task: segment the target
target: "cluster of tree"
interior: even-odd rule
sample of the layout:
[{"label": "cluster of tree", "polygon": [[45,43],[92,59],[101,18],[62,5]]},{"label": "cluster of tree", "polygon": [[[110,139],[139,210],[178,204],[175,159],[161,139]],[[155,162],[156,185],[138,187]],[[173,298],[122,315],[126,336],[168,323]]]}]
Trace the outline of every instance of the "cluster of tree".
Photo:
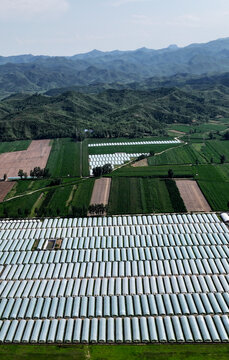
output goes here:
[{"label": "cluster of tree", "polygon": [[[3,210],[3,217],[7,218],[10,217],[17,217],[19,218],[28,217],[30,213],[30,210],[28,208],[22,209],[24,208],[13,209],[13,213],[12,210],[10,208],[6,207],[4,207]],[[15,212],[16,209],[16,214]]]},{"label": "cluster of tree", "polygon": [[106,174],[110,173],[112,170],[112,165],[110,164],[106,164],[102,166],[100,166],[93,168],[93,174],[95,177],[99,177]]},{"label": "cluster of tree", "polygon": [[18,175],[22,180],[22,178],[27,179],[28,175],[26,171],[25,173],[22,169],[19,169],[18,174]]},{"label": "cluster of tree", "polygon": [[58,179],[54,179],[48,184],[50,185],[46,185],[51,187],[52,186],[56,186],[61,185],[62,181],[60,178],[56,178]]},{"label": "cluster of tree", "polygon": [[108,205],[100,204],[93,204],[89,206],[88,211],[91,214],[102,215],[106,212],[107,212],[108,207],[106,206]]},{"label": "cluster of tree", "polygon": [[34,169],[30,171],[30,176],[33,178],[46,178],[50,177],[49,169],[47,168],[42,169],[39,167],[34,167]]},{"label": "cluster of tree", "polygon": [[[50,177],[49,169],[47,168],[42,169],[39,167],[35,167],[34,169],[30,171],[30,177],[35,178],[46,178]],[[25,173],[23,169],[19,169],[18,174],[18,176],[22,179],[27,179],[28,177],[28,175],[26,171]]]}]

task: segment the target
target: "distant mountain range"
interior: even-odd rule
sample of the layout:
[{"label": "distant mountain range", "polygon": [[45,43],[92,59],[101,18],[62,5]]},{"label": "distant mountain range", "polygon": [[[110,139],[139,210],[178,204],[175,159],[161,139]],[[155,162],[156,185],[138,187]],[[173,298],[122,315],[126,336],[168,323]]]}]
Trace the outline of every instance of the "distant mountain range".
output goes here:
[{"label": "distant mountain range", "polygon": [[[130,87],[137,83],[147,83],[163,82],[163,78],[173,77],[172,81],[181,74],[183,78],[193,76],[218,74],[229,72],[229,38],[224,38],[204,44],[193,44],[183,48],[179,48],[173,45],[161,50],[154,50],[143,48],[133,51],[121,51],[103,52],[95,50],[85,54],[81,54],[70,57],[57,57],[24,55],[5,57],[0,57],[0,96],[2,97],[19,92],[44,92],[49,90],[58,88],[81,87],[96,87],[100,84],[114,84],[121,87],[126,86]],[[196,77],[194,81],[198,82]]]}]

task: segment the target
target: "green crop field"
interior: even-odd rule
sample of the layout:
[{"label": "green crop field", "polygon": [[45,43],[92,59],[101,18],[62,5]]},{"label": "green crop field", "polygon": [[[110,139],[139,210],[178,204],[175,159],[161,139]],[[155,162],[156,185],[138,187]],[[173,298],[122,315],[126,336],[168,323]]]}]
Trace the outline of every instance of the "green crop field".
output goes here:
[{"label": "green crop field", "polygon": [[58,139],[53,140],[52,149],[46,166],[50,172],[52,177],[73,176],[80,176],[80,164],[81,160],[80,143],[72,141],[72,139],[68,138]]},{"label": "green crop field", "polygon": [[[197,160],[199,164],[200,163],[206,163],[205,159],[198,150],[200,149],[200,144],[192,144],[195,146],[186,145],[178,147],[168,150],[161,154],[148,158],[148,164],[151,165],[164,165],[171,164],[169,165],[178,164],[195,164]],[[197,146],[195,145],[199,145],[199,147]]]},{"label": "green crop field", "polygon": [[31,142],[31,140],[19,140],[21,141],[4,142],[0,142],[0,153],[10,152],[26,150],[30,144]]},{"label": "green crop field", "polygon": [[94,360],[139,360],[137,359],[147,360],[151,359],[158,360],[207,360],[205,359],[212,360],[227,360],[229,356],[229,344],[223,344],[158,344],[136,345],[53,345],[4,345],[6,344],[0,346],[0,357],[6,360],[65,360],[85,360],[89,359]]},{"label": "green crop field", "polygon": [[188,145],[181,146],[170,149],[161,154],[153,156],[148,158],[148,165],[162,165],[171,164],[169,165],[178,164],[195,164],[197,160],[198,164],[204,164],[212,162],[215,163],[220,163],[220,155],[225,155],[227,163],[229,160],[229,142],[221,140],[208,140],[204,142],[194,142]]},{"label": "green crop field", "polygon": [[[100,139],[92,138],[86,140],[89,144],[102,143],[110,143],[110,144],[119,142],[120,143],[132,142],[145,141],[152,141],[165,140],[169,140],[164,136],[148,136],[150,137],[140,138],[98,138]],[[174,133],[172,137],[174,138]],[[173,139],[168,139],[171,140]]]},{"label": "green crop field", "polygon": [[43,200],[39,209],[39,212],[44,215],[57,216],[55,215],[66,216],[69,214],[69,207],[67,206],[67,202],[69,198],[72,191],[73,185],[68,185],[70,186],[59,187],[55,189],[49,190],[46,194]]},{"label": "green crop field", "polygon": [[26,196],[20,197],[10,200],[6,202],[0,203],[0,217],[10,217],[15,218],[26,217],[30,215],[31,211],[32,208],[35,202],[37,201],[41,194],[41,192],[36,192],[36,193]]},{"label": "green crop field", "polygon": [[[108,209],[108,214],[118,214],[141,213],[166,212],[173,212],[174,210],[168,190],[165,181],[161,179],[147,178],[142,178],[138,177],[134,178],[126,177],[116,177],[112,179],[110,195]],[[180,199],[179,192],[178,194]]]},{"label": "green crop field", "polygon": [[216,165],[212,165],[200,165],[195,167],[196,172],[194,177],[197,181],[204,195],[209,203],[213,211],[219,211],[228,210],[229,194],[229,164]]},{"label": "green crop field", "polygon": [[89,154],[111,154],[120,152],[133,153],[150,153],[148,152],[153,151],[156,153],[161,152],[167,149],[174,148],[180,145],[181,144],[157,144],[159,145],[154,144],[150,145],[151,144],[143,145],[126,145],[110,146],[88,147]]},{"label": "green crop field", "polygon": [[195,176],[194,176],[196,180],[202,180],[212,182],[216,181],[217,182],[223,182],[228,179],[225,178],[225,170],[227,164],[221,165],[217,165],[209,164],[207,165],[202,165],[196,166],[194,171]]},{"label": "green crop field", "polygon": [[88,179],[81,182],[78,187],[77,190],[74,194],[72,201],[72,207],[74,207],[77,209],[83,209],[83,212],[85,216],[89,205],[93,189],[94,183],[94,179],[92,178],[90,179]]},{"label": "green crop field", "polygon": [[[7,196],[8,200],[0,204],[0,217],[27,217],[36,216],[40,217],[47,216],[74,216],[83,215],[74,213],[74,208],[78,209],[84,209],[84,215],[86,215],[90,200],[94,182],[94,179],[88,179],[84,180],[80,179],[73,179],[67,178],[59,185],[52,185],[52,180],[19,180],[16,185]],[[22,201],[23,205],[19,206]]]},{"label": "green crop field", "polygon": [[174,176],[179,177],[190,176],[194,176],[195,172],[195,166],[185,165],[175,165],[171,166],[169,165],[166,165],[162,166],[151,166],[141,167],[125,166],[114,171],[109,175],[112,177],[120,176],[129,177],[139,177],[137,176],[144,177],[151,177],[149,176],[155,177],[166,176],[168,175],[168,171],[171,167],[172,168],[174,173]]},{"label": "green crop field", "polygon": [[198,183],[201,189],[207,200],[213,211],[224,211],[222,210],[228,211],[229,207],[229,182],[204,181],[198,181]]},{"label": "green crop field", "polygon": [[9,199],[15,196],[21,195],[28,192],[32,192],[46,187],[50,182],[50,180],[46,179],[42,179],[30,180],[26,179],[28,180],[18,180],[16,184],[11,191],[7,194],[6,199]]},{"label": "green crop field", "polygon": [[205,134],[211,132],[215,132],[219,131],[220,132],[225,130],[229,127],[227,119],[221,119],[216,122],[218,123],[210,123],[212,122],[201,124],[192,125],[180,124],[172,124],[168,126],[168,130],[169,129],[192,134],[193,136],[197,136],[201,134]]}]

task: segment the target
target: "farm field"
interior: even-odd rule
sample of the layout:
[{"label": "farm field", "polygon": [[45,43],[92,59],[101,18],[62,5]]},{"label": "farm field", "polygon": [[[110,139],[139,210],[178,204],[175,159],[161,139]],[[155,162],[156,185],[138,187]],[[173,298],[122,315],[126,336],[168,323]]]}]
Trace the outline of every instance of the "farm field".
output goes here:
[{"label": "farm field", "polygon": [[32,180],[25,179],[21,180],[17,180],[15,183],[15,185],[13,188],[7,195],[5,198],[5,199],[9,199],[16,196],[21,195],[26,193],[31,192],[44,188],[49,185],[50,181],[51,180],[45,179],[40,179]]},{"label": "farm field", "polygon": [[108,210],[109,215],[110,214],[144,213],[163,212],[173,212],[174,210],[165,181],[159,179],[147,178],[128,178],[122,177],[118,178],[114,177],[112,180]]},{"label": "farm field", "polygon": [[192,133],[194,137],[194,135],[199,136],[200,134],[204,134],[209,132],[212,131],[223,131],[229,128],[229,124],[228,119],[220,119],[215,122],[214,123],[210,122],[209,123],[192,125],[180,124],[172,124],[168,126],[168,129],[174,130],[186,133]]},{"label": "farm field", "polygon": [[199,152],[191,145],[183,145],[185,146],[180,146],[176,148],[171,149],[161,154],[152,156],[154,157],[148,157],[148,163],[150,166],[157,165],[164,165],[183,164],[195,164],[197,160],[200,163],[206,163],[206,159],[201,155],[201,152]]},{"label": "farm field", "polygon": [[178,189],[188,211],[211,211],[210,207],[197,184],[196,181],[192,180],[176,180],[176,184],[178,188]]},{"label": "farm field", "polygon": [[63,345],[65,346],[57,345],[4,345],[6,344],[0,346],[0,356],[6,360],[51,360],[55,359],[60,360],[64,359],[81,360],[91,359],[92,360],[119,360],[140,359],[147,360],[151,359],[160,360],[181,360],[185,359],[192,360],[215,360],[218,358],[221,360],[227,360],[229,355],[229,344],[197,344],[193,345],[187,344],[181,344],[177,345],[173,344],[155,345],[117,345],[113,346],[109,345],[74,345]]},{"label": "farm field", "polygon": [[0,154],[0,176],[2,179],[5,173],[8,178],[13,178],[18,177],[18,172],[20,168],[29,176],[31,170],[35,167],[45,168],[50,152],[51,148],[49,144],[50,140],[33,140],[27,150],[6,153]]},{"label": "farm field", "polygon": [[17,198],[11,200],[3,203],[0,203],[0,217],[10,217],[15,218],[28,217],[34,204],[38,199],[41,193],[42,192],[37,192],[28,196],[24,196]]},{"label": "farm field", "polygon": [[228,211],[229,205],[228,207],[229,201],[229,181],[227,182],[209,181],[205,181],[199,180],[198,183],[200,187],[200,188],[205,196],[213,211]]},{"label": "farm field", "polygon": [[67,204],[67,202],[69,198],[72,191],[72,187],[70,184],[69,186],[59,187],[55,189],[49,190],[44,196],[40,206],[38,209],[39,214],[44,215],[50,215],[52,216],[54,214],[63,216],[67,216],[69,214],[69,210]]},{"label": "farm field", "polygon": [[153,156],[148,158],[148,165],[184,164],[193,164],[197,163],[202,164],[213,162],[214,163],[220,163],[220,155],[225,155],[227,161],[229,161],[229,145],[227,141],[217,140],[210,140],[203,142],[196,142],[186,145],[173,148],[161,154]]},{"label": "farm field", "polygon": [[107,205],[108,203],[110,191],[111,182],[111,178],[99,178],[101,179],[96,179],[94,185],[92,195],[90,202],[91,206],[93,204],[100,204]]},{"label": "farm field", "polygon": [[80,143],[72,141],[72,139],[68,138],[62,139],[54,139],[52,143],[52,149],[46,166],[49,170],[52,177],[76,176],[80,176],[80,166],[81,158]]},{"label": "farm field", "polygon": [[[81,180],[79,179],[68,179],[69,181],[57,186],[50,186],[52,180],[22,180],[18,181],[14,188],[10,191],[7,197],[8,201],[0,203],[0,217],[15,217],[48,216],[60,216],[77,215],[81,216],[86,213],[90,200],[94,182],[94,179]],[[20,202],[23,202],[22,206],[20,208]],[[83,209],[83,213],[81,215],[81,209]]]},{"label": "farm field", "polygon": [[112,177],[123,177],[121,176],[128,177],[139,177],[137,176],[143,177],[147,177],[151,176],[154,177],[158,177],[162,176],[164,177],[168,175],[168,170],[172,167],[174,174],[175,177],[186,177],[184,176],[191,177],[196,173],[196,168],[195,166],[185,165],[175,165],[171,166],[169,165],[157,166],[139,167],[135,167],[128,165],[130,166],[125,166],[114,171],[109,175]]},{"label": "farm field", "polygon": [[4,142],[0,142],[0,154],[2,153],[11,152],[27,150],[31,142],[31,140],[19,140],[21,141]]},{"label": "farm field", "polygon": [[[153,151],[156,153],[163,151],[170,148],[174,148],[180,145],[180,144],[147,144],[143,145],[124,145],[108,146],[90,147],[89,146],[88,151],[90,155],[106,154],[110,154],[122,152],[129,153],[147,153],[151,151]],[[136,139],[137,142],[140,139]]]},{"label": "farm field", "polygon": [[89,206],[95,180],[92,178],[93,179],[88,179],[81,182],[78,187],[76,192],[75,193],[71,203],[73,208],[75,208],[78,213],[82,210],[82,212],[81,216],[85,216],[87,212],[88,206]]},{"label": "farm field", "polygon": [[[97,139],[93,138],[88,139],[85,141],[89,144],[104,143],[110,143],[110,144],[118,142],[124,142],[122,143],[128,142],[147,141],[154,141],[165,140],[165,137],[163,136],[148,136],[150,137],[140,138],[101,138]],[[174,138],[174,134],[170,137]],[[166,140],[174,140],[169,138],[169,139]]]}]

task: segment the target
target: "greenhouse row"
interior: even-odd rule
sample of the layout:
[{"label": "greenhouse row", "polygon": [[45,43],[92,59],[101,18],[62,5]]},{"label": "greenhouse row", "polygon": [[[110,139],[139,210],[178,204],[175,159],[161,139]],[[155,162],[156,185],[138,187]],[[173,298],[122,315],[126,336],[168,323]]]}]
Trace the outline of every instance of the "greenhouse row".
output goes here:
[{"label": "greenhouse row", "polygon": [[104,166],[105,164],[109,164],[113,167],[112,168],[116,166],[125,164],[127,162],[131,161],[131,160],[139,157],[142,156],[146,157],[150,155],[149,153],[115,153],[113,154],[109,154],[93,155],[89,155],[89,159],[90,175],[93,175],[93,168],[100,167]]},{"label": "greenhouse row", "polygon": [[99,262],[77,263],[49,264],[20,264],[1,266],[0,280],[48,279],[81,278],[94,278],[98,277],[102,278],[107,277],[137,277],[161,275],[191,275],[222,274],[229,274],[229,264],[227,259],[200,259],[194,260],[192,259],[186,260],[155,260],[116,262]]},{"label": "greenhouse row", "polygon": [[154,216],[125,216],[71,219],[46,219],[42,221],[14,221],[8,220],[0,222],[0,342],[11,343],[105,343],[138,342],[229,342],[229,227],[214,214],[170,215],[162,215]]},{"label": "greenhouse row", "polygon": [[161,294],[116,296],[78,297],[62,297],[18,298],[2,299],[0,303],[0,319],[26,319],[65,318],[83,318],[87,317],[92,318],[96,317],[155,316],[175,315],[222,314],[229,314],[229,293],[215,293],[201,294],[193,293],[195,294]]},{"label": "greenhouse row", "polygon": [[229,292],[229,275],[211,275],[187,276],[143,277],[118,278],[76,279],[61,279],[28,280],[2,281],[0,285],[0,298],[4,299],[7,298],[43,297],[96,296],[108,296],[154,294],[202,293]]},{"label": "greenhouse row", "polygon": [[[207,234],[205,233],[201,234],[184,234],[140,235],[123,235],[88,237],[62,238],[60,248],[62,250],[87,250],[89,249],[94,250],[98,249],[99,250],[105,249],[111,252],[114,250],[124,253],[130,248],[135,248],[140,250],[140,248],[156,248],[193,246],[198,247],[207,247],[209,256],[210,256],[212,250],[216,256],[215,249],[218,249],[219,252],[223,254],[220,249],[221,247],[227,253],[228,253],[226,248],[229,241],[229,233],[211,233]],[[40,238],[38,233],[36,238],[8,239],[0,240],[0,259],[2,255],[2,252],[19,251],[30,251],[34,246],[36,240],[40,240],[36,245],[36,249],[41,250],[47,248],[48,240],[44,238]]]},{"label": "greenhouse row", "polygon": [[0,221],[0,229],[27,229],[48,228],[66,228],[100,226],[142,225],[163,224],[172,224],[207,223],[212,222],[210,223],[221,222],[215,213],[207,213],[205,214],[180,214],[158,215],[121,216],[103,217],[72,218],[53,218],[41,220],[6,220]]},{"label": "greenhouse row", "polygon": [[94,262],[113,262],[147,260],[159,260],[208,259],[219,259],[223,258],[227,259],[229,256],[229,250],[227,245],[217,246],[180,246],[168,247],[124,248],[101,249],[73,250],[58,250],[22,251],[7,252],[9,251],[0,252],[0,265],[19,264],[59,263]]},{"label": "greenhouse row", "polygon": [[140,225],[122,226],[90,227],[68,228],[54,228],[26,230],[25,229],[19,230],[0,230],[0,240],[34,239],[41,239],[66,238],[84,237],[113,236],[156,235],[177,235],[181,234],[185,235],[192,234],[200,234],[206,237],[205,234],[211,235],[213,233],[225,233],[228,238],[229,234],[229,230],[224,223],[213,223],[205,224],[200,223],[200,224],[157,225]]},{"label": "greenhouse row", "polygon": [[120,142],[115,142],[97,143],[92,143],[88,144],[88,147],[93,147],[110,146],[119,146],[138,145],[152,145],[171,144],[177,144],[182,142],[178,139],[174,139],[176,140],[162,140],[144,141]]},{"label": "greenhouse row", "polygon": [[157,317],[156,319],[152,317],[114,318],[73,319],[33,320],[7,320],[0,324],[0,343],[48,343],[123,343],[174,342],[228,342],[229,323],[227,315],[222,316],[216,315],[212,317],[210,315],[204,316],[200,315],[196,317],[191,315],[179,317],[175,316]]}]

